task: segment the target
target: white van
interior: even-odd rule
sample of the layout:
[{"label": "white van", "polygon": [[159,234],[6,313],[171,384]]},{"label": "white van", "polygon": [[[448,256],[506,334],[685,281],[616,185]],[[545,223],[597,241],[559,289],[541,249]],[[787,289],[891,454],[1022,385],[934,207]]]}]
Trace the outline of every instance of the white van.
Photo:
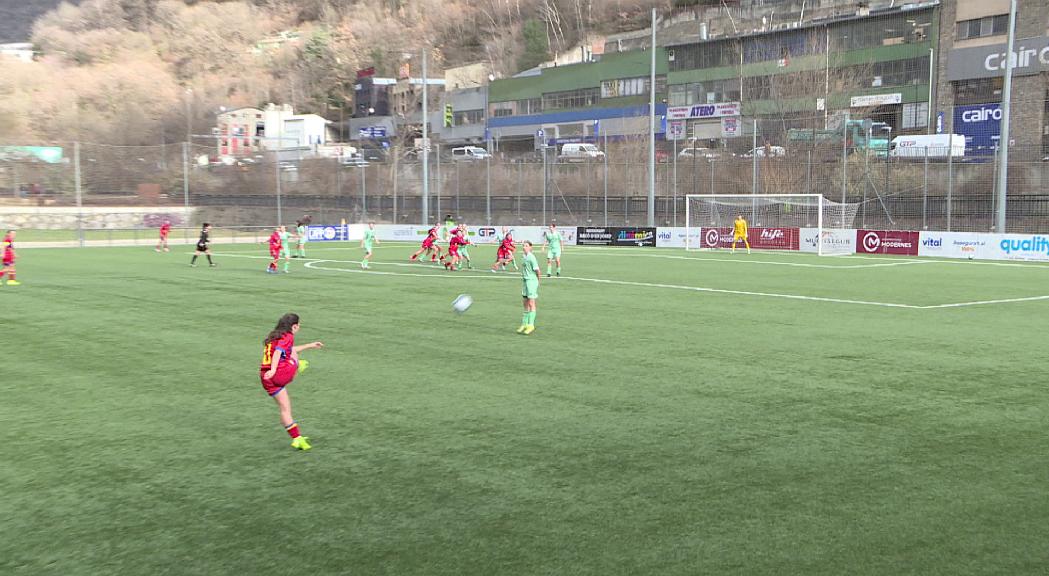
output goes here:
[{"label": "white van", "polygon": [[558,159],[566,161],[574,161],[603,160],[605,156],[604,152],[598,149],[596,145],[585,143],[571,143],[563,145]]},{"label": "white van", "polygon": [[891,141],[889,148],[889,156],[895,158],[924,159],[927,154],[930,159],[945,159],[949,156],[956,158],[965,156],[965,136],[956,134],[936,134],[934,135],[918,135],[898,136]]},{"label": "white van", "polygon": [[491,158],[491,154],[486,150],[482,148],[474,146],[465,146],[465,147],[452,148],[452,159],[455,161],[464,161],[483,160]]}]

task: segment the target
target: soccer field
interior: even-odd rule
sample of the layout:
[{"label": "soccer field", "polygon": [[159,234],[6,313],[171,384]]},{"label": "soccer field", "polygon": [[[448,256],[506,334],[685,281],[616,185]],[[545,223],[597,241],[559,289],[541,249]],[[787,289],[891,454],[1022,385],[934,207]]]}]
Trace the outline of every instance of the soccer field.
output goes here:
[{"label": "soccer field", "polygon": [[[8,439],[0,445],[0,574],[381,574],[400,575],[671,574],[1044,574],[1047,566],[1049,359],[1039,340],[1049,318],[1049,266],[1031,264],[616,248],[565,248],[563,278],[542,279],[535,334],[521,336],[520,276],[487,272],[495,248],[473,247],[479,270],[453,273],[406,261],[415,246],[378,246],[372,271],[360,271],[357,244],[310,244],[308,260],[294,260],[291,275],[267,276],[265,246],[215,246],[217,268],[189,267],[188,246],[160,255],[147,248],[21,249],[18,287],[2,287],[5,395],[0,408]],[[289,387],[296,419],[315,447],[309,452],[294,451],[257,376],[263,339],[281,314],[300,313],[299,343],[322,339],[327,348],[302,353],[312,366]],[[474,296],[473,308],[457,317],[449,305],[459,292]]]}]

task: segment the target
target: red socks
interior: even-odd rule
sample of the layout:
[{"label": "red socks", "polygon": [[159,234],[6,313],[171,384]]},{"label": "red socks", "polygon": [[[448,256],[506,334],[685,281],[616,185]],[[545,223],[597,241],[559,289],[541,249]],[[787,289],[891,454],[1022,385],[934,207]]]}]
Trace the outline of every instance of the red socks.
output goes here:
[{"label": "red socks", "polygon": [[300,435],[299,429],[297,423],[293,422],[293,423],[285,427],[289,435],[293,439],[298,438]]}]

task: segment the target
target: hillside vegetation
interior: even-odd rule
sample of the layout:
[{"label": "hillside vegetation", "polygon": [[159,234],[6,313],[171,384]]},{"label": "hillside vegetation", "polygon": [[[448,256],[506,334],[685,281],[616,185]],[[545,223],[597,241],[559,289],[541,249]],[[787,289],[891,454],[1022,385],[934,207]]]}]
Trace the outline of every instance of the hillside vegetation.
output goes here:
[{"label": "hillside vegetation", "polygon": [[448,66],[487,61],[498,75],[508,75],[576,45],[583,37],[644,27],[650,7],[669,8],[664,0],[305,0],[84,0],[78,5],[62,4],[36,21],[31,37],[41,54],[34,64],[0,62],[0,140],[8,143],[82,140],[118,144],[154,144],[184,140],[187,131],[207,131],[219,106],[261,105],[267,102],[291,102],[298,110],[338,118],[338,111],[351,97],[355,70],[374,65],[380,74],[393,75],[405,54],[430,46],[434,74]]}]

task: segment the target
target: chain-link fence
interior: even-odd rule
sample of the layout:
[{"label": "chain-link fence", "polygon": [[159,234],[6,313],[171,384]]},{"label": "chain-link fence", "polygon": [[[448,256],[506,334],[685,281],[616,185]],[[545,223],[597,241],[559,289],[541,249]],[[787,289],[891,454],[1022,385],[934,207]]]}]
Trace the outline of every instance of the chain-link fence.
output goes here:
[{"label": "chain-link fence", "polygon": [[[499,153],[487,160],[458,161],[434,152],[429,163],[427,215],[422,213],[423,171],[419,160],[392,152],[383,160],[321,158],[306,150],[242,158],[216,157],[214,147],[181,143],[142,147],[118,147],[78,142],[54,146],[0,145],[0,226],[36,230],[82,230],[62,237],[90,237],[99,230],[155,228],[166,220],[187,230],[207,221],[230,229],[292,223],[306,213],[317,223],[362,222],[417,224],[450,214],[470,224],[529,225],[553,222],[584,225],[647,225],[648,169],[646,142],[613,142],[595,157],[564,159],[554,147],[538,153]],[[726,146],[697,141],[659,142],[656,167],[655,225],[683,226],[687,194],[822,194],[835,202],[858,203],[857,227],[994,232],[997,206],[995,183],[1002,164],[998,150],[951,149],[950,135],[914,139],[905,147],[891,134],[878,135],[877,123],[819,118],[743,121],[744,134]],[[1040,146],[1012,146],[1008,161],[1007,232],[1049,232],[1049,193],[1044,192],[1049,170]]]}]

